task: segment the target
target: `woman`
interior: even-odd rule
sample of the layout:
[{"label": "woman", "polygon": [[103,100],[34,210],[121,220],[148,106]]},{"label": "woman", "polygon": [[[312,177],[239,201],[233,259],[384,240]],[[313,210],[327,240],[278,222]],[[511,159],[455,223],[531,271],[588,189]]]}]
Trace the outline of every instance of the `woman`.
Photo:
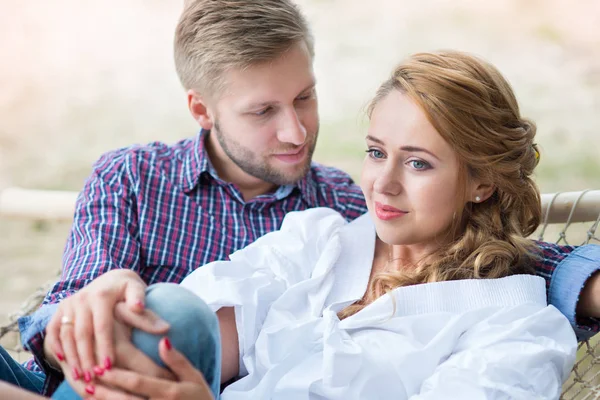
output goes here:
[{"label": "woman", "polygon": [[[576,339],[568,320],[552,306],[547,306],[544,279],[535,276],[531,265],[535,249],[527,238],[539,225],[541,212],[539,191],[530,176],[540,157],[534,141],[535,125],[522,117],[510,86],[493,66],[465,53],[447,52],[415,54],[400,65],[378,91],[369,108],[370,123],[361,183],[370,213],[348,224],[337,212],[323,208],[288,214],[280,231],[269,234],[230,256],[230,261],[215,262],[196,270],[180,285],[198,295],[219,318],[220,341],[214,314],[207,312],[179,335],[212,334],[196,351],[177,345],[192,360],[211,359],[200,368],[217,397],[216,384],[240,377],[221,393],[223,399],[318,399],[436,399],[557,398],[575,360]],[[188,297],[180,287],[158,285],[164,293],[159,302],[168,303],[174,291]],[[99,377],[99,381],[127,390],[127,383]],[[187,301],[204,306],[196,297]],[[168,337],[178,338],[173,329]]]}]

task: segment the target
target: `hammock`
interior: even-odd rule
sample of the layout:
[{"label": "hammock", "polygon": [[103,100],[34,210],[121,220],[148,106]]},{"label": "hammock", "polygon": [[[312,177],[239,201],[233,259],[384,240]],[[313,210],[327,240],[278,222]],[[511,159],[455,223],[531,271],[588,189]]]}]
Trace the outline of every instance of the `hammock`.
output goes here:
[{"label": "hammock", "polygon": [[[580,245],[590,243],[600,244],[600,190],[586,190],[586,191],[549,194],[542,194],[543,222],[533,238],[567,245]],[[11,188],[0,192],[0,215],[34,220],[57,221],[68,221],[72,219],[74,205],[77,194],[72,192],[42,191]],[[563,388],[562,400],[585,400],[600,399],[600,346],[600,334],[579,344],[577,361],[569,378]],[[50,283],[38,288],[23,304],[20,309],[9,317],[9,323],[0,327],[0,339],[9,335],[18,335],[17,319],[32,312],[37,309],[50,287]],[[19,345],[15,345],[15,349],[8,349],[20,353],[24,351]]]}]

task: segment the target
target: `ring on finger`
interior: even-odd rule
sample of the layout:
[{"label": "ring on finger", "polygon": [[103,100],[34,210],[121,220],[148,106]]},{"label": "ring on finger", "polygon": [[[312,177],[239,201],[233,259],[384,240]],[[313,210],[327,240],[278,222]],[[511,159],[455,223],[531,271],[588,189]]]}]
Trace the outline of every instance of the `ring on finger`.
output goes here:
[{"label": "ring on finger", "polygon": [[74,325],[74,321],[69,316],[63,315],[60,320],[61,326],[64,325]]}]

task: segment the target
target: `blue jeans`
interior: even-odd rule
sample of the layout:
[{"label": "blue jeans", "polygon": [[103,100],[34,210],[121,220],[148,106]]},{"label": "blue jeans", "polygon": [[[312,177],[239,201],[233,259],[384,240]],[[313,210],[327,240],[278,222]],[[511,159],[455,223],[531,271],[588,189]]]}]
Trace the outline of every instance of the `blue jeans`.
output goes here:
[{"label": "blue jeans", "polygon": [[[174,348],[184,354],[195,368],[202,372],[215,398],[219,397],[221,367],[221,350],[219,324],[216,316],[202,300],[190,291],[176,284],[161,283],[150,286],[146,291],[146,307],[170,324],[168,336]],[[35,374],[22,367],[6,354],[8,361],[0,361],[0,379],[7,381],[26,389],[40,393],[44,380],[43,374]],[[132,343],[146,354],[157,364],[164,367],[163,363],[158,354],[158,345],[163,336],[149,334],[140,330],[134,329],[132,333]],[[66,380],[59,387],[51,398],[58,400],[77,400],[82,399],[70,386]],[[6,352],[2,348],[0,355],[4,358]]]},{"label": "blue jeans", "polygon": [[42,391],[45,379],[44,373],[39,373],[31,372],[12,358],[5,349],[0,346],[0,380],[4,381],[27,390],[38,394]]}]

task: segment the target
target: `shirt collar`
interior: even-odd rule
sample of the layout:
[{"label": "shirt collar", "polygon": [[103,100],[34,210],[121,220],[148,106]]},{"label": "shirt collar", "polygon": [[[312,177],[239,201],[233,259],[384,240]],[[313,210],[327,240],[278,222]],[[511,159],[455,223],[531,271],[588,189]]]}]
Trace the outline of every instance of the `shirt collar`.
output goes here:
[{"label": "shirt collar", "polygon": [[318,207],[317,198],[317,183],[314,174],[314,164],[312,164],[306,176],[297,182],[295,186],[300,190],[301,195],[309,207]]},{"label": "shirt collar", "polygon": [[[208,173],[216,179],[219,179],[218,175],[211,162],[206,151],[205,140],[210,131],[202,129],[192,141],[188,153],[185,158],[183,169],[183,189],[186,194],[190,192],[199,184],[202,173]],[[279,200],[289,196],[296,187],[309,207],[313,207],[317,206],[317,192],[316,188],[317,184],[314,176],[313,165],[306,176],[294,184],[279,187],[274,194],[275,198]]]},{"label": "shirt collar", "polygon": [[192,141],[188,152],[185,157],[182,174],[182,178],[183,189],[185,193],[189,193],[196,187],[199,182],[201,176],[205,171],[215,175],[217,175],[208,157],[205,146],[204,141],[209,131],[202,129]]}]

